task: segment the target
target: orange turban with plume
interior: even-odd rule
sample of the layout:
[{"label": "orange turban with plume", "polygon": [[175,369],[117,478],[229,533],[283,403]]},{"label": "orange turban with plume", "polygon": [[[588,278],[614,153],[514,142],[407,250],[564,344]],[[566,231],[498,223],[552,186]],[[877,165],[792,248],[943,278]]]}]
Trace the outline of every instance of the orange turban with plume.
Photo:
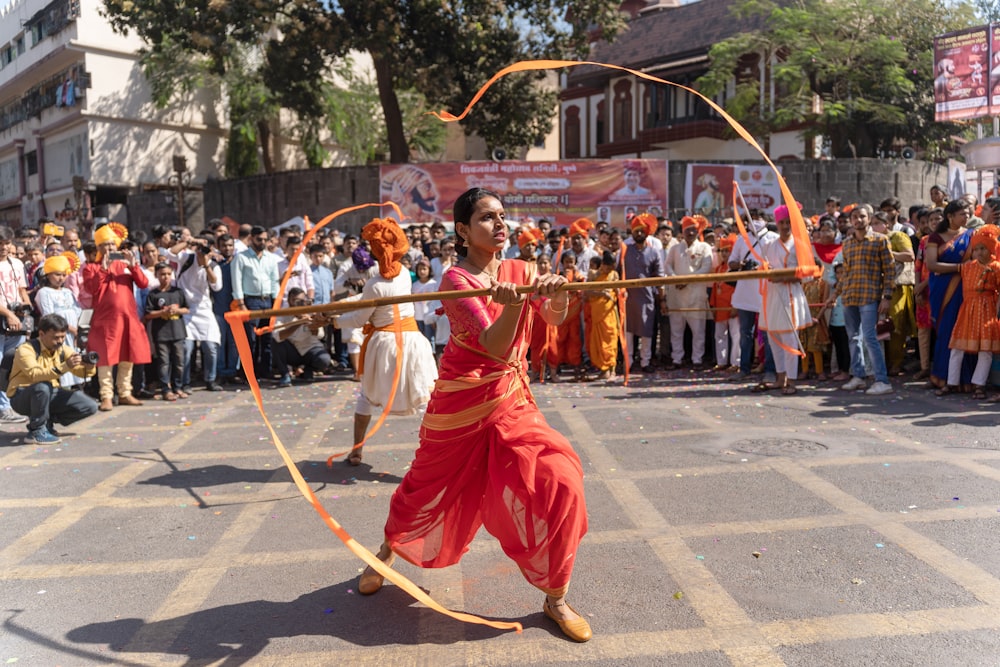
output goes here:
[{"label": "orange turban with plume", "polygon": [[374,218],[362,230],[362,238],[370,243],[371,253],[378,263],[380,274],[387,279],[392,279],[400,274],[402,267],[400,260],[409,248],[409,244],[404,233],[395,220],[389,218],[383,219]]},{"label": "orange turban with plume", "polygon": [[527,245],[531,243],[539,244],[544,238],[544,234],[539,228],[529,228],[518,235],[517,240],[518,247],[522,249]]},{"label": "orange turban with plume", "polygon": [[978,245],[982,245],[986,247],[990,254],[994,254],[997,246],[998,235],[1000,235],[1000,228],[992,225],[984,225],[977,230],[973,235],[969,244],[970,249],[974,248]]},{"label": "orange turban with plume", "polygon": [[81,263],[79,255],[75,251],[67,250],[60,254],[67,259],[69,266],[69,273],[75,273],[80,267]]},{"label": "orange turban with plume", "polygon": [[94,232],[94,241],[96,245],[100,246],[112,241],[116,247],[120,247],[121,243],[128,238],[128,231],[126,227],[120,223],[116,222],[110,222],[104,225]]},{"label": "orange turban with plume", "polygon": [[730,234],[719,239],[718,244],[718,248],[721,250],[727,249],[732,250],[738,237],[734,234]]},{"label": "orange turban with plume", "polygon": [[580,218],[572,223],[569,228],[569,235],[571,238],[576,235],[580,235],[586,238],[588,235],[589,231],[595,228],[595,226],[593,222],[586,218]]},{"label": "orange turban with plume", "polygon": [[630,221],[630,229],[633,230],[639,227],[643,227],[645,230],[647,235],[654,235],[657,229],[658,225],[656,218],[652,214],[645,212],[634,215]]},{"label": "orange turban with plume", "polygon": [[841,212],[847,214],[851,213],[858,205],[857,203],[852,203],[845,206],[843,207]]},{"label": "orange turban with plume", "polygon": [[69,260],[63,254],[59,254],[46,259],[43,264],[43,274],[48,275],[54,273],[60,273],[67,274],[71,273],[71,266]]},{"label": "orange turban with plume", "polygon": [[699,227],[698,221],[694,217],[690,216],[684,216],[681,220],[681,225],[682,231],[692,227]]}]

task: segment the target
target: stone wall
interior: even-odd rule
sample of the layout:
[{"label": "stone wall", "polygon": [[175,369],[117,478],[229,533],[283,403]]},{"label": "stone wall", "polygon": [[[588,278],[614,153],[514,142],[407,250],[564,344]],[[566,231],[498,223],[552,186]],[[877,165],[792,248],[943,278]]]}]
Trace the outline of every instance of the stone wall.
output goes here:
[{"label": "stone wall", "polygon": [[[840,197],[843,204],[868,202],[877,210],[880,202],[891,196],[899,198],[905,211],[911,205],[930,203],[929,188],[936,183],[944,185],[947,181],[947,167],[938,164],[915,160],[862,158],[829,160],[785,161],[777,163],[792,193],[807,214],[822,213],[827,196],[835,195]],[[687,161],[671,161],[669,165],[669,196],[672,203],[683,203],[687,165]],[[676,217],[684,212],[682,208],[671,208],[671,214]]]},{"label": "stone wall", "polygon": [[[207,181],[204,190],[204,204],[206,220],[227,215],[238,222],[271,227],[297,216],[308,216],[311,221],[316,222],[339,209],[370,202],[379,202],[379,166],[350,167],[293,171],[226,181]],[[355,233],[378,212],[374,207],[348,213],[338,218],[334,225],[344,232]]]},{"label": "stone wall", "polygon": [[[204,220],[227,215],[241,223],[259,224],[268,228],[298,215],[307,215],[314,222],[337,210],[366,202],[377,202],[379,197],[378,166],[351,167],[294,171],[234,180],[207,182],[204,189]],[[932,184],[947,182],[947,170],[944,166],[916,160],[839,159],[835,160],[788,161],[779,163],[790,189],[807,213],[821,212],[826,198],[831,195],[839,195],[844,203],[867,202],[876,207],[886,197],[897,196],[905,208],[913,204],[929,202],[928,191]],[[671,161],[669,165],[670,202],[683,202],[687,162]],[[334,226],[345,232],[356,233],[375,214],[375,209],[369,208],[339,217]],[[670,213],[674,218],[684,214],[683,209],[673,208]]]}]

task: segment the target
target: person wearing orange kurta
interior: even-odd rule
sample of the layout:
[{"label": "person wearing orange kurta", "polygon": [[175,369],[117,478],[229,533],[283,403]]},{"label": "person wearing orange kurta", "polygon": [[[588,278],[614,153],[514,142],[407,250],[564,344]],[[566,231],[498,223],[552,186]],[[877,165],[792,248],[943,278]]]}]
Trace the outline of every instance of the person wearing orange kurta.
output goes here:
[{"label": "person wearing orange kurta", "polygon": [[[571,639],[582,642],[591,639],[590,624],[565,601],[580,542],[587,529],[582,466],[567,439],[547,424],[531,393],[525,370],[527,321],[532,314],[525,295],[517,292],[518,285],[533,285],[535,293],[549,298],[540,311],[546,324],[560,325],[568,305],[568,293],[558,289],[567,280],[559,275],[535,276],[535,265],[514,259],[498,259],[508,234],[501,196],[477,187],[460,196],[453,207],[460,262],[444,276],[442,290],[489,289],[489,296],[457,298],[443,302],[452,324],[452,335],[440,362],[439,378],[421,425],[419,445],[412,464],[393,495],[379,559],[390,565],[396,553],[418,567],[446,567],[458,563],[481,526],[498,539],[504,552],[515,561],[526,580],[546,594],[543,611]],[[384,577],[369,566],[360,577],[358,592],[372,595],[382,587]]]},{"label": "person wearing orange kurta", "polygon": [[[614,380],[619,343],[620,331],[617,290],[586,291],[585,295],[590,311],[590,322],[587,332],[588,353],[592,364],[599,372],[598,380]],[[603,251],[600,267],[592,280],[602,282],[619,280],[618,273],[614,270],[615,258],[609,251]]]},{"label": "person wearing orange kurta", "polygon": [[[530,326],[530,361],[533,378],[543,382],[547,379],[556,379],[559,363],[559,355],[557,346],[558,332],[558,327],[546,324],[541,318],[542,307],[550,299],[534,294],[530,299],[529,304],[533,311],[538,316],[532,318]],[[544,276],[551,273],[551,263],[548,255],[541,255],[536,259],[537,275]]]},{"label": "person wearing orange kurta", "polygon": [[[558,328],[558,338],[556,343],[560,364],[565,364],[573,368],[575,381],[582,381],[584,377],[583,361],[582,356],[583,346],[581,330],[582,300],[579,292],[570,292],[569,296],[567,313],[564,321]],[[584,277],[577,272],[575,255],[567,250],[562,257],[562,269],[561,274],[570,282],[583,282]]]},{"label": "person wearing orange kurta", "polygon": [[[717,363],[714,370],[739,370],[741,357],[740,350],[740,327],[738,314],[732,307],[732,298],[735,291],[735,282],[718,281],[712,284],[708,305],[713,309],[715,325],[715,350]],[[736,235],[732,234],[720,239],[718,243],[718,250],[720,262],[714,271],[718,273],[728,273],[730,256],[736,240]]]},{"label": "person wearing orange kurta", "polygon": [[986,225],[978,229],[969,242],[971,259],[962,263],[960,269],[963,298],[949,344],[950,353],[947,385],[935,393],[940,396],[957,391],[965,353],[978,355],[971,382],[975,387],[973,398],[981,400],[986,399],[985,386],[991,369],[993,354],[1000,351],[1000,323],[997,319],[998,295],[1000,291],[1000,263],[993,258],[1000,229],[992,225]]},{"label": "person wearing orange kurta", "polygon": [[141,406],[142,402],[132,396],[131,376],[133,364],[150,364],[151,356],[147,332],[138,317],[133,287],[148,288],[148,279],[139,266],[138,258],[130,249],[122,252],[124,259],[111,260],[111,253],[115,252],[128,235],[126,228],[114,221],[97,229],[94,234],[94,241],[98,248],[97,262],[87,262],[82,269],[84,287],[93,297],[93,313],[87,348],[99,355],[97,370],[101,411],[112,411],[115,388],[113,380],[113,367],[118,365],[117,386],[119,405]]}]

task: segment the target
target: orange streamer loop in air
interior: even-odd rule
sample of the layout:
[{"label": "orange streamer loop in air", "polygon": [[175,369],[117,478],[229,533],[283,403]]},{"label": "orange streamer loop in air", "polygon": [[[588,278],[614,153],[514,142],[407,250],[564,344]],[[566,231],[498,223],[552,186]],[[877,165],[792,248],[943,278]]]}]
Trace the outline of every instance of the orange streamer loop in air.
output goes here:
[{"label": "orange streamer loop in air", "polygon": [[496,81],[509,74],[517,72],[556,69],[586,65],[618,70],[655,83],[676,87],[700,98],[722,117],[736,132],[756,150],[776,174],[784,203],[788,206],[794,236],[796,240],[796,251],[799,269],[803,276],[820,276],[820,270],[813,260],[811,246],[802,215],[790,190],[782,175],[763,149],[746,129],[714,101],[691,88],[639,71],[616,65],[589,61],[545,60],[527,60],[515,63],[497,72],[476,94],[462,113],[458,117],[446,111],[430,112],[441,120],[448,122],[458,121],[466,117],[473,107]]},{"label": "orange streamer loop in air", "polygon": [[234,340],[255,402],[276,447],[298,490],[310,503],[330,529],[350,551],[380,574],[418,601],[438,612],[464,622],[486,625],[496,629],[522,631],[521,623],[491,621],[469,614],[451,611],[439,604],[402,574],[388,567],[360,544],[328,513],[300,473],[296,464],[284,446],[267,416],[264,408],[259,384],[254,372],[253,359],[244,323],[248,321],[248,311],[231,311],[224,315],[233,332]]},{"label": "orange streamer loop in air", "polygon": [[[369,207],[391,207],[402,221],[404,217],[400,208],[395,202],[387,201],[379,203],[366,203],[340,209],[328,215],[307,230],[299,247],[289,259],[289,265],[281,279],[278,303],[274,304],[274,308],[281,309],[288,284],[298,258],[303,251],[307,249],[313,237],[324,227],[335,219],[347,213]],[[272,316],[266,326],[256,328],[254,332],[258,335],[273,332],[276,316]]]}]

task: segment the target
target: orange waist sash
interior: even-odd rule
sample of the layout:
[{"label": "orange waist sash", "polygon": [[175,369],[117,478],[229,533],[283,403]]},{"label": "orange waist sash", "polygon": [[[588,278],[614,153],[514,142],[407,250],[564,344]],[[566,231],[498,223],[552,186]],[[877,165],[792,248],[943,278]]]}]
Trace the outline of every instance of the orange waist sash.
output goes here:
[{"label": "orange waist sash", "polygon": [[[396,322],[391,322],[383,327],[376,327],[369,322],[364,325],[363,329],[364,339],[361,346],[358,373],[360,375],[364,374],[366,352],[369,341],[375,332],[380,331],[396,331]],[[399,322],[399,330],[403,332],[420,332],[415,317],[402,318]]]}]

